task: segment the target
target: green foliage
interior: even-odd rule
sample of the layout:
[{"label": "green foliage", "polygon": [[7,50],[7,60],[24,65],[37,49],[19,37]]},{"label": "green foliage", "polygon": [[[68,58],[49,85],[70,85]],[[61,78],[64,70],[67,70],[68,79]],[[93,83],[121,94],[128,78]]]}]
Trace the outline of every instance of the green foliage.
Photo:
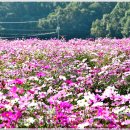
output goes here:
[{"label": "green foliage", "polygon": [[82,55],[77,55],[76,58],[76,60],[83,61],[85,59],[87,60],[84,62],[88,62],[87,63],[90,67],[94,67],[95,66],[95,62],[91,61],[92,59],[92,57],[88,54],[80,54]]},{"label": "green foliage", "polygon": [[[0,22],[10,22],[19,21],[17,22],[26,21],[38,21],[39,19],[47,17],[49,14],[50,13],[54,11],[57,7],[57,6],[64,7],[68,3],[63,2],[59,3],[55,2],[18,2],[2,3],[1,1],[0,6]],[[31,32],[27,31],[22,31],[25,30],[31,29],[34,30],[40,30],[42,29],[38,28],[37,23],[33,23],[29,24],[0,24],[0,36],[10,37],[11,36],[15,37],[16,36],[12,34],[18,34],[19,37],[22,34],[36,34],[37,32],[38,31],[34,32],[36,31]],[[11,30],[12,29],[14,30]],[[46,33],[46,30],[45,31]],[[47,31],[48,33],[48,30]]]},{"label": "green foliage", "polygon": [[[100,3],[96,2],[92,3],[78,3],[74,2],[76,3],[70,3],[64,8],[59,8],[55,9],[55,12],[49,14],[47,18],[44,18],[39,21],[39,27],[44,29],[49,28],[56,28],[57,24],[57,19],[55,18],[59,17],[59,21],[61,28],[61,35],[65,35],[68,38],[75,38],[73,37],[79,38],[83,38],[90,37],[90,31],[92,22],[96,20],[97,18],[101,18],[104,13],[109,13],[112,9],[114,7],[115,3]],[[108,9],[105,8],[109,7],[108,8]]]},{"label": "green foliage", "polygon": [[101,22],[97,19],[92,25],[91,32],[91,34],[95,36],[96,37],[105,37],[106,35],[107,34],[103,32],[106,32],[105,29],[105,27],[103,23],[102,22],[100,23]]},{"label": "green foliage", "polygon": [[[30,32],[22,31],[17,31],[17,29],[25,29],[42,30],[40,31],[45,30],[44,33],[48,32],[48,30],[53,29],[55,30],[57,27],[57,18],[59,18],[60,30],[60,35],[64,35],[66,39],[77,38],[98,37],[117,37],[121,38],[124,37],[128,37],[130,33],[129,30],[130,20],[130,3],[122,2],[123,3],[107,2],[25,2],[15,2],[7,3],[1,2],[0,5],[0,21],[33,21],[38,20],[39,22],[38,23],[24,24],[0,24],[0,36],[11,36],[17,32],[18,36],[22,34],[30,34]],[[41,38],[47,38],[56,37],[55,33],[54,35],[49,35],[41,36]],[[16,29],[16,31],[14,30],[10,31],[5,29]],[[38,33],[34,31],[35,32],[31,32],[31,34]]]},{"label": "green foliage", "polygon": [[112,13],[106,14],[104,14],[102,19],[101,20],[97,20],[92,23],[91,34],[96,37],[98,36],[99,37],[118,37],[116,38],[128,37],[130,33],[129,31],[130,19],[129,21],[130,17],[130,12],[129,7],[130,9],[130,3],[126,3],[125,2],[121,3],[117,3],[115,7],[111,12]]}]

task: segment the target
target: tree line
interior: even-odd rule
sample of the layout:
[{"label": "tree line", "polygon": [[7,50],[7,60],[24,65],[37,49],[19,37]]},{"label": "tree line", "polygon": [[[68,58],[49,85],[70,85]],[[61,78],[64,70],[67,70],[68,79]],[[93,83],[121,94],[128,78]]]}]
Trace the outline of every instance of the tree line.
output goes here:
[{"label": "tree line", "polygon": [[[11,21],[9,22],[20,21],[18,22],[27,21],[38,21],[38,22],[23,24],[12,24],[8,23],[6,24],[0,23],[0,37],[4,36],[7,37],[18,37],[22,35],[23,34],[29,34],[31,35],[41,33],[46,33],[54,31],[56,31],[57,26],[59,23],[60,29],[60,35],[63,36],[68,39],[75,38],[87,38],[94,37],[92,38],[103,37],[115,37],[120,38],[125,37],[129,37],[130,13],[130,3],[128,2],[10,2],[12,3],[6,2],[7,3],[1,2],[0,5],[0,22],[4,22]],[[41,35],[37,37],[44,38],[50,38],[57,37],[56,33],[51,35]],[[31,31],[28,30],[33,30]]]}]

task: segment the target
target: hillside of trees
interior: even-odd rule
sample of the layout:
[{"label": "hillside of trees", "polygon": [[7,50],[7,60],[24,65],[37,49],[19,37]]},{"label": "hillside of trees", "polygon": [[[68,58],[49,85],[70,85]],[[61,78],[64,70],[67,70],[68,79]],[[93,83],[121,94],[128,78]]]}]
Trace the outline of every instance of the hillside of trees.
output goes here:
[{"label": "hillside of trees", "polygon": [[[36,34],[42,34],[38,36],[36,37],[41,38],[52,38],[57,37],[57,33],[50,35],[45,33],[47,33],[56,32],[57,25],[61,26],[60,27],[60,36],[65,35],[63,36],[67,39],[75,38],[104,37],[118,37],[116,38],[128,37],[130,32],[129,30],[130,20],[130,3],[120,2],[119,3],[113,2],[13,2],[9,3],[5,2],[6,3],[2,2],[0,4],[0,37],[7,37],[14,38],[32,36]],[[7,23],[10,22],[22,22],[25,21],[36,21],[38,22],[19,23]],[[47,35],[41,35],[45,34]]]},{"label": "hillside of trees", "polygon": [[[65,7],[67,3],[63,3],[47,2],[9,2],[11,3],[4,2],[6,3],[2,2],[0,4],[0,22],[13,22],[34,21],[38,21],[39,19],[47,17],[49,14],[50,13],[54,11],[57,7],[58,6],[62,7],[63,8]],[[30,35],[37,33],[41,33],[40,28],[38,28],[38,22],[34,23],[20,23],[22,24],[17,23],[11,24],[13,23],[0,23],[0,36],[3,37],[19,37],[25,34],[32,34]],[[45,28],[44,32],[48,31]],[[18,35],[13,35],[13,34],[17,34]]]},{"label": "hillside of trees", "polygon": [[91,3],[85,2],[87,3],[70,3],[64,8],[58,8],[53,12],[49,14],[47,18],[45,18],[41,19],[39,23],[39,27],[46,29],[47,28],[55,28],[57,23],[56,18],[58,14],[59,18],[59,23],[61,28],[61,32],[64,36],[65,35],[70,38],[73,37],[79,38],[83,38],[90,37],[90,31],[92,22],[96,20],[97,18],[101,19],[103,14],[111,12],[115,5],[115,3]]},{"label": "hillside of trees", "polygon": [[130,33],[130,7],[130,3],[125,3],[125,2],[123,3],[117,3],[113,10],[108,14],[104,14],[102,19],[101,20],[99,19],[95,19],[97,20],[92,23],[91,31],[91,34],[95,37],[115,37],[120,38],[125,37],[129,37]]}]

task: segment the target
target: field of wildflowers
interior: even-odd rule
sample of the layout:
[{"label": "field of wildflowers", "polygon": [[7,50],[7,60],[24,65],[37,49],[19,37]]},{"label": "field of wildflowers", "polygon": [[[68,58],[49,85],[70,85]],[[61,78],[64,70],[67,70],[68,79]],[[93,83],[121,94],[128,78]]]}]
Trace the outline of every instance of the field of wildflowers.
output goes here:
[{"label": "field of wildflowers", "polygon": [[94,41],[84,40],[79,39],[75,40],[73,39],[66,42],[62,42],[59,40],[40,40],[36,39],[20,40],[9,41],[7,40],[0,40],[0,128],[55,128],[59,127],[62,128],[86,128],[90,127],[97,128],[130,128],[130,39],[109,39],[98,39]]}]

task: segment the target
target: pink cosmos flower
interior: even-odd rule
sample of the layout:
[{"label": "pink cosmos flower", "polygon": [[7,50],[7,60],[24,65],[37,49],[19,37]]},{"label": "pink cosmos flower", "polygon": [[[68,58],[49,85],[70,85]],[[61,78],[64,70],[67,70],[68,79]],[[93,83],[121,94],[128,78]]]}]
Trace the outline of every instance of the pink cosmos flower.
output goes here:
[{"label": "pink cosmos flower", "polygon": [[18,87],[14,86],[9,90],[13,93],[16,93],[17,92],[17,88]]},{"label": "pink cosmos flower", "polygon": [[23,88],[19,88],[18,91],[19,94],[23,94],[25,92]]},{"label": "pink cosmos flower", "polygon": [[99,57],[103,57],[104,52],[103,54],[103,52],[99,52],[98,55]]},{"label": "pink cosmos flower", "polygon": [[38,72],[40,73],[37,73],[37,75],[39,78],[47,76],[46,75],[46,74],[42,72]]},{"label": "pink cosmos flower", "polygon": [[73,105],[69,103],[70,102],[65,101],[60,103],[60,107],[64,109],[68,109]]},{"label": "pink cosmos flower", "polygon": [[50,69],[51,68],[50,65],[47,65],[42,68],[46,69]]},{"label": "pink cosmos flower", "polygon": [[88,85],[92,86],[93,82],[91,78],[90,78],[86,80],[86,85]]},{"label": "pink cosmos flower", "polygon": [[28,90],[28,92],[31,92],[29,93],[34,94],[34,91],[32,90]]},{"label": "pink cosmos flower", "polygon": [[115,128],[116,126],[116,124],[112,122],[108,124],[108,128]]},{"label": "pink cosmos flower", "polygon": [[14,112],[16,113],[9,111],[5,112],[4,111],[1,115],[4,120],[7,121],[12,121],[10,122],[15,121],[16,122],[22,115],[23,114],[19,111]]},{"label": "pink cosmos flower", "polygon": [[122,125],[130,125],[130,119],[129,119],[127,121],[126,119],[123,123],[122,121]]},{"label": "pink cosmos flower", "polygon": [[0,123],[0,128],[4,128],[5,124],[3,122],[1,125]]},{"label": "pink cosmos flower", "polygon": [[21,85],[25,82],[21,79],[15,79],[14,82],[16,84]]},{"label": "pink cosmos flower", "polygon": [[4,120],[9,120],[13,117],[13,113],[10,111],[6,112],[3,112],[1,115]]},{"label": "pink cosmos flower", "polygon": [[64,81],[68,84],[70,84],[74,82],[71,80],[68,80]]}]

